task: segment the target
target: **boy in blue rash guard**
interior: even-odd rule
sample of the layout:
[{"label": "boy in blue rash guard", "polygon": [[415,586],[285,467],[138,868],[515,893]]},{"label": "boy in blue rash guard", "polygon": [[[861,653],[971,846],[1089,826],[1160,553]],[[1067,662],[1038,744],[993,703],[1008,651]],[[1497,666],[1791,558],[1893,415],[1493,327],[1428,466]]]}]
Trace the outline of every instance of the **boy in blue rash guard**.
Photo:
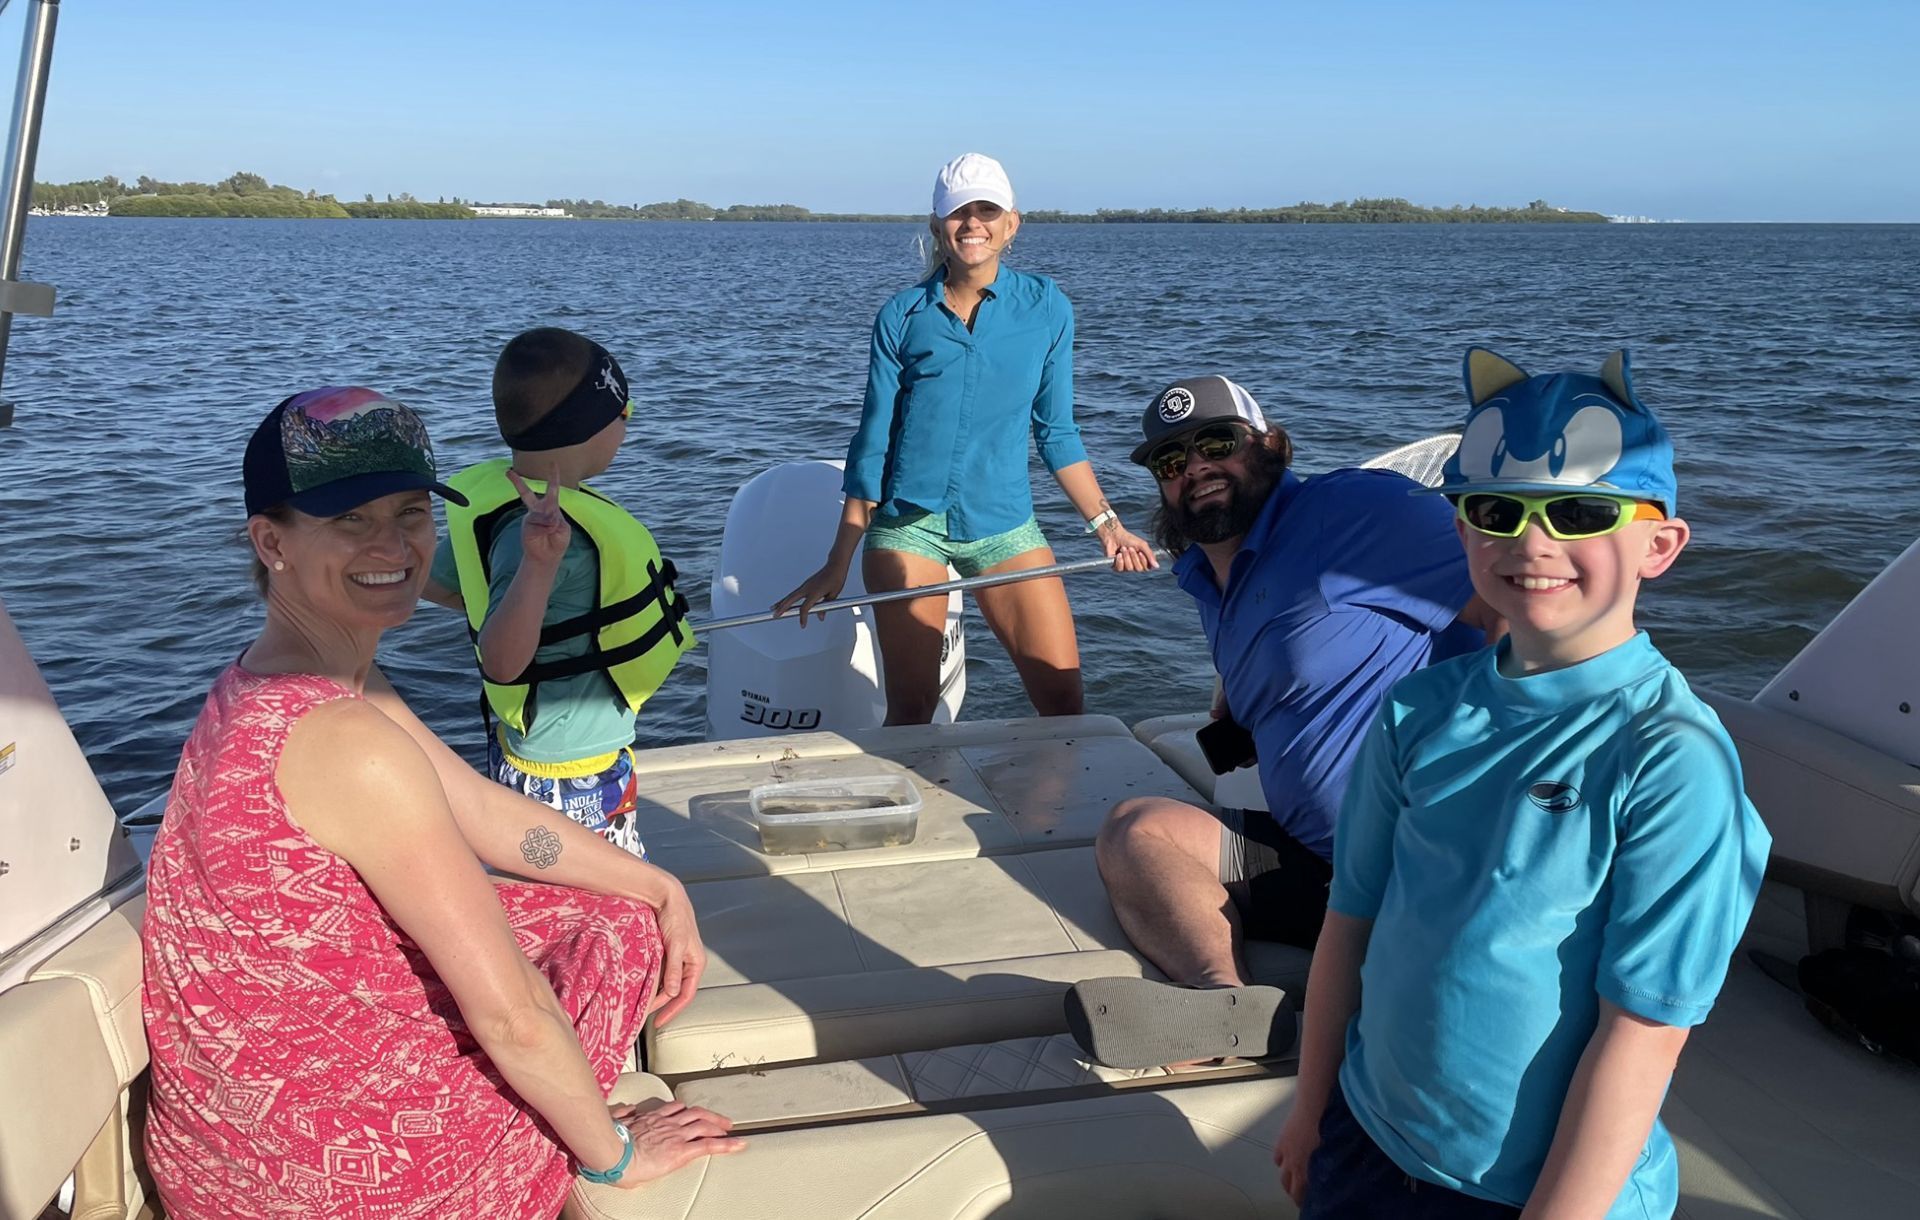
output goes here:
[{"label": "boy in blue rash guard", "polygon": [[1274,1155],[1304,1217],[1566,1216],[1644,1219],[1671,1216],[1679,1194],[1675,1149],[1656,1116],[1688,1030],[1707,1016],[1757,895],[1771,839],[1744,794],[1738,755],[1717,719],[1632,621],[1639,584],[1668,570],[1690,536],[1677,516],[1671,441],[1632,389],[1625,352],[1609,357],[1599,377],[1568,373],[1532,377],[1489,351],[1472,348],[1464,361],[1470,409],[1462,443],[1437,490],[1453,498],[1475,588],[1510,624],[1499,646],[1409,675],[1389,693],[1362,747],[1343,806],[1329,907],[1310,975],[1298,1092]]}]

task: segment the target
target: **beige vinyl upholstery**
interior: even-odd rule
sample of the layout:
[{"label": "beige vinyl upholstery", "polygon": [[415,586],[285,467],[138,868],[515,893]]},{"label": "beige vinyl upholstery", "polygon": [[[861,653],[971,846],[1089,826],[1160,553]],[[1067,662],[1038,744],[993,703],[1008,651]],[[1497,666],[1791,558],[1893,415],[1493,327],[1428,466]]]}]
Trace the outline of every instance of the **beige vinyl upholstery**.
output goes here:
[{"label": "beige vinyl upholstery", "polygon": [[[140,927],[145,907],[144,892],[136,891],[119,905],[104,910],[96,922],[26,971],[27,982],[0,993],[0,1220],[17,1215],[34,1217],[71,1172],[77,1175],[76,1216],[94,1220],[122,1215],[145,1199],[135,1168],[136,1144],[128,1129],[127,1111],[145,1096],[141,1078],[149,1062],[140,1004],[142,969]],[[36,947],[30,944],[15,955],[30,955]]]},{"label": "beige vinyl upholstery", "polygon": [[1741,756],[1747,790],[1773,835],[1773,869],[1796,884],[1857,902],[1920,913],[1920,770],[1836,733],[1758,704],[1702,691],[1734,740]]},{"label": "beige vinyl upholstery", "polygon": [[1022,1036],[1063,1028],[1062,997],[1069,985],[1084,978],[1142,974],[1140,961],[1129,953],[1077,953],[787,980],[782,982],[704,988],[665,1031],[651,1025],[646,1033],[649,1070],[672,1077],[732,1067],[857,1058],[903,1050]]},{"label": "beige vinyl upholstery", "polygon": [[1134,735],[1199,793],[1211,801],[1216,778],[1194,738],[1195,733],[1212,719],[1206,712],[1155,717],[1141,722],[1134,727]]},{"label": "beige vinyl upholstery", "polygon": [[1268,805],[1256,766],[1245,766],[1223,775],[1214,774],[1196,738],[1197,732],[1211,721],[1210,714],[1200,713],[1159,717],[1140,723],[1135,729],[1135,737],[1216,807],[1266,810]]},{"label": "beige vinyl upholstery", "polygon": [[[828,732],[678,747],[641,754],[638,827],[653,860],[687,881],[788,874],[1017,853],[1090,843],[1111,806],[1131,795],[1162,794],[1194,799],[1196,795],[1111,717],[1070,717],[876,730],[849,738]],[[908,846],[784,855],[764,855],[748,808],[751,789],[775,781],[908,773],[923,800],[916,839]]]},{"label": "beige vinyl upholstery", "polygon": [[[701,883],[689,887],[710,958],[701,992],[666,1030],[649,1030],[648,1068],[668,1078],[733,1065],[841,1059],[1060,1032],[1062,992],[1081,978],[1150,973],[1114,917],[1090,847]],[[1304,983],[1306,953],[1277,945],[1249,949],[1250,966],[1265,979],[1297,989]]]},{"label": "beige vinyl upholstery", "polygon": [[669,1085],[649,1073],[628,1071],[619,1075],[609,1095],[609,1101],[613,1103],[639,1104],[648,1100],[670,1101],[675,1098]]},{"label": "beige vinyl upholstery", "polygon": [[1132,1218],[1205,1216],[1212,1220],[1278,1220],[1297,1214],[1280,1190],[1270,1153],[1294,1093],[1292,1078],[1268,1077],[1163,1090],[1128,1090],[1100,1097],[1033,1105],[883,1118],[850,1126],[827,1125],[752,1134],[747,1152],[692,1165],[637,1191],[577,1185],[572,1202],[575,1215],[600,1220],[784,1220],[801,1216],[838,1220],[1044,1220],[1078,1216]]},{"label": "beige vinyl upholstery", "polygon": [[117,1116],[121,1092],[117,1071],[100,1036],[100,1023],[86,985],[77,979],[56,978],[22,984],[0,994],[0,1220],[35,1220],[109,1121]]},{"label": "beige vinyl upholstery", "polygon": [[87,988],[91,1009],[120,1087],[129,1087],[149,1063],[141,1008],[142,952],[140,935],[146,904],[145,891],[110,911],[97,923],[31,972],[31,979],[75,979]]}]

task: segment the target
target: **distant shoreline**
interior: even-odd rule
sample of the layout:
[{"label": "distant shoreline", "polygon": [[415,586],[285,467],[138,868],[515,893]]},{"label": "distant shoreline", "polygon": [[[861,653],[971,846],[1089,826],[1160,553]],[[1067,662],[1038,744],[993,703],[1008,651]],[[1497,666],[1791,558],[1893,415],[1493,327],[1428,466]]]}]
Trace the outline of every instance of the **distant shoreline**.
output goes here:
[{"label": "distant shoreline", "polygon": [[[270,183],[259,175],[239,172],[218,183],[168,183],[142,176],[132,185],[111,177],[64,184],[35,183],[32,214],[119,217],[322,219],[575,219],[822,223],[924,223],[924,214],[817,213],[795,204],[731,205],[723,208],[687,199],[632,205],[561,199],[535,203],[481,203],[456,197],[428,202],[408,194],[343,202],[332,195]],[[1022,213],[1027,223],[1270,224],[1331,223],[1607,223],[1612,220],[1641,220],[1555,206],[1541,199],[1520,207],[1489,207],[1481,205],[1421,206],[1400,198],[1360,198],[1324,204],[1310,201],[1264,208],[1104,209],[1084,213],[1045,209]]]},{"label": "distant shoreline", "polygon": [[[1031,224],[1285,225],[1313,224],[1541,224],[1679,223],[1635,217],[1616,217],[1595,213],[1568,213],[1552,216],[1530,216],[1517,209],[1475,208],[1467,215],[1368,215],[1356,213],[1327,212],[1304,215],[1249,215],[1211,209],[1155,214],[1105,210],[1095,213],[1023,212],[1022,221]],[[492,216],[473,213],[425,215],[387,214],[304,215],[265,211],[254,212],[241,208],[217,210],[101,210],[33,208],[33,217],[201,219],[414,220],[504,221],[548,220],[659,223],[924,224],[926,217],[914,215],[811,213],[805,216],[715,216],[711,217],[536,215]]]}]

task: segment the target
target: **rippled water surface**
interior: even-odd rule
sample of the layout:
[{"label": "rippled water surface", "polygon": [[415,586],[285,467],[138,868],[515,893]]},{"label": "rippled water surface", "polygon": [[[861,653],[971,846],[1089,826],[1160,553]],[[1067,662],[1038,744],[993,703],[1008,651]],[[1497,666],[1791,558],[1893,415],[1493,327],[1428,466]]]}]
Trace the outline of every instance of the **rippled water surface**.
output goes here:
[{"label": "rippled water surface", "polygon": [[[385,389],[423,411],[447,470],[496,454],[486,382],[503,341],[531,324],[563,324],[598,338],[621,357],[643,404],[620,464],[597,482],[654,528],[700,614],[725,506],[735,486],[776,461],[842,455],[858,411],[869,323],[882,298],[915,277],[910,225],[35,220],[28,236],[24,275],[60,286],[57,317],[17,320],[4,385],[19,418],[0,438],[0,591],[112,797],[125,810],[163,788],[211,679],[258,627],[241,548],[240,452],[254,423],[279,397],[317,383],[362,383]],[[1682,511],[1696,532],[1678,567],[1644,597],[1642,620],[1697,683],[1750,694],[1919,530],[1920,227],[1758,226],[1032,226],[1019,238],[1018,265],[1056,277],[1076,304],[1079,420],[1110,498],[1138,526],[1156,492],[1126,457],[1146,398],[1173,377],[1215,371],[1240,380],[1295,436],[1303,470],[1325,469],[1455,425],[1464,412],[1457,366],[1466,344],[1486,344],[1533,370],[1596,369],[1608,349],[1630,346],[1641,393],[1661,411],[1679,444]],[[1211,679],[1191,604],[1164,575],[1130,581],[1100,573],[1071,583],[1091,709],[1134,720],[1203,706]],[[463,623],[429,606],[384,643],[382,662],[428,721],[471,755],[480,743]],[[1010,664],[973,617],[967,718],[1018,715],[1026,708]],[[652,744],[701,736],[704,672],[697,652],[640,721]],[[1066,500],[1038,473],[1039,518],[1064,559],[1095,553]]]}]

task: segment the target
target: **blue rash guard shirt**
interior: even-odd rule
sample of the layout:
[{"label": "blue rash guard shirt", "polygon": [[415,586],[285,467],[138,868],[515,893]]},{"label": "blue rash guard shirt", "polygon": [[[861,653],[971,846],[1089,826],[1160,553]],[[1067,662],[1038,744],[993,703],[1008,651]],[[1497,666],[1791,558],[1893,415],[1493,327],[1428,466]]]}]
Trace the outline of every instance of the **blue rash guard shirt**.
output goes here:
[{"label": "blue rash guard shirt", "polygon": [[1482,647],[1482,633],[1455,620],[1474,594],[1447,500],[1408,494],[1417,486],[1403,475],[1383,470],[1341,469],[1304,479],[1286,471],[1231,562],[1225,591],[1217,587],[1210,563],[1198,546],[1189,546],[1174,565],[1176,579],[1196,602],[1231,714],[1254,736],[1263,792],[1278,826],[1325,859],[1333,855],[1333,831],[1350,767],[1379,701],[1394,682],[1431,661]]},{"label": "blue rash guard shirt", "polygon": [[[1340,1084],[1358,1123],[1404,1172],[1478,1198],[1523,1207],[1539,1178],[1577,1065],[1597,1025],[1600,998],[1652,1022],[1690,1027],[1706,1017],[1755,902],[1771,839],[1745,794],[1738,754],[1717,718],[1642,633],[1587,662],[1515,679],[1498,672],[1509,643],[1414,674],[1392,689],[1366,738],[1343,809],[1329,908],[1374,923],[1361,972],[1361,1006],[1347,1030]],[[1608,1217],[1665,1220],[1677,1205],[1678,1177],[1673,1141],[1658,1122]]]},{"label": "blue rash guard shirt", "polygon": [[849,446],[843,486],[846,495],[878,503],[881,516],[944,513],[948,538],[974,542],[1024,525],[1033,512],[1028,470],[1028,430],[1050,472],[1088,459],[1073,417],[1072,357],[1073,313],[1067,298],[1050,279],[1002,267],[980,303],[972,331],[944,303],[945,267],[921,283],[894,295],[880,310],[873,325],[868,383],[860,422]]}]

